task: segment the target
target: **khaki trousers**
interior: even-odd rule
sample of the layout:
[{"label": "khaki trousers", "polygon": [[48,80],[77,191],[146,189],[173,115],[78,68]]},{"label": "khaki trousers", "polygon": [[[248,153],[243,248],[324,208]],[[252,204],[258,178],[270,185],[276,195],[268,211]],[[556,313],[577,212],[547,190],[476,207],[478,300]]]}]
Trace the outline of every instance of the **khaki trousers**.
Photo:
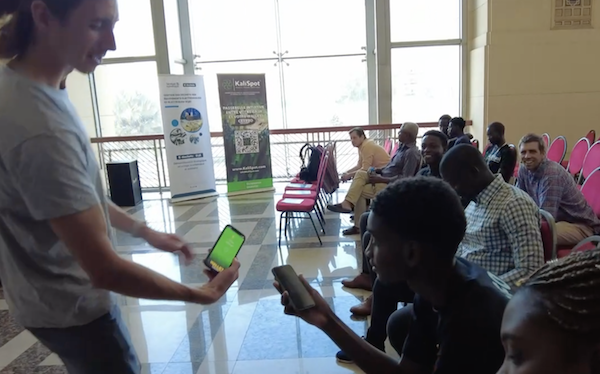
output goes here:
[{"label": "khaki trousers", "polygon": [[574,246],[584,239],[594,234],[593,230],[589,227],[582,224],[576,224],[562,221],[556,223],[557,235],[557,246]]},{"label": "khaki trousers", "polygon": [[347,201],[354,205],[354,226],[358,228],[359,224],[360,218],[367,209],[366,199],[372,199],[382,190],[388,185],[384,183],[378,183],[374,185],[368,182],[369,176],[367,172],[360,169],[355,175],[345,199]]}]

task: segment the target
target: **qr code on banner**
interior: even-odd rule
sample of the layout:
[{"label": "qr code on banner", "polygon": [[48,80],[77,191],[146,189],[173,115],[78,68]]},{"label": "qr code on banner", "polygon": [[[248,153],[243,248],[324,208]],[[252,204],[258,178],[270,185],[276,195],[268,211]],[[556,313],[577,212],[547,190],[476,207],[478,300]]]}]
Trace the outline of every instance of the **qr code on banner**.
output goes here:
[{"label": "qr code on banner", "polygon": [[259,153],[259,132],[254,130],[245,130],[241,131],[235,131],[235,142],[236,154],[244,154]]}]

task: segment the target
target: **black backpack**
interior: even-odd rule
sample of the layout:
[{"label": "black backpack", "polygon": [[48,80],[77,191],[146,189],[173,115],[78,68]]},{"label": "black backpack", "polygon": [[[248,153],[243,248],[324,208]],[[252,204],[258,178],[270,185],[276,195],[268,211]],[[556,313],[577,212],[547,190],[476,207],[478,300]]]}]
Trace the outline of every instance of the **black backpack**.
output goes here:
[{"label": "black backpack", "polygon": [[[317,177],[322,153],[321,149],[308,143],[306,143],[301,149],[299,154],[302,164],[302,166],[298,177],[302,180],[306,182],[313,182],[317,181]],[[308,163],[305,162],[308,158]]]}]

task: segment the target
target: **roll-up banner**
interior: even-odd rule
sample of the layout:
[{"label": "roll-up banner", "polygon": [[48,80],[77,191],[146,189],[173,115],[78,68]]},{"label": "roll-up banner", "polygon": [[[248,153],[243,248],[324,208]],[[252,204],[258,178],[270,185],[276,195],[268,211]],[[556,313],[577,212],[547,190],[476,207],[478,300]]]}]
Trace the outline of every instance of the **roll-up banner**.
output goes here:
[{"label": "roll-up banner", "polygon": [[166,155],[170,180],[171,200],[174,203],[217,195],[211,146],[210,131],[208,121],[204,81],[202,76],[192,75],[188,76],[180,75],[159,75],[162,117],[165,137]]},{"label": "roll-up banner", "polygon": [[228,190],[229,195],[269,191],[273,190],[267,102],[265,78],[265,74],[217,74],[224,139],[224,146],[227,172]]}]

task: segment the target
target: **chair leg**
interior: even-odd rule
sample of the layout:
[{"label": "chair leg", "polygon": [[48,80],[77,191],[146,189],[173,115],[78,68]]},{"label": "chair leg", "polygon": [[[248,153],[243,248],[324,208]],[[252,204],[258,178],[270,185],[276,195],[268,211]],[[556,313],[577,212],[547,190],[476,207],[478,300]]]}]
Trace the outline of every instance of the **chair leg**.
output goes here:
[{"label": "chair leg", "polygon": [[282,226],[282,222],[283,216],[285,212],[281,212],[279,224],[279,248],[281,245],[281,236]]},{"label": "chair leg", "polygon": [[289,216],[290,212],[286,212],[285,221],[285,226],[284,233],[286,237],[287,240],[288,225],[289,221]]},{"label": "chair leg", "polygon": [[318,231],[315,224],[313,219],[310,213],[311,212],[308,212],[306,213],[311,221],[311,222],[316,233],[319,241],[321,245],[323,244]]}]

